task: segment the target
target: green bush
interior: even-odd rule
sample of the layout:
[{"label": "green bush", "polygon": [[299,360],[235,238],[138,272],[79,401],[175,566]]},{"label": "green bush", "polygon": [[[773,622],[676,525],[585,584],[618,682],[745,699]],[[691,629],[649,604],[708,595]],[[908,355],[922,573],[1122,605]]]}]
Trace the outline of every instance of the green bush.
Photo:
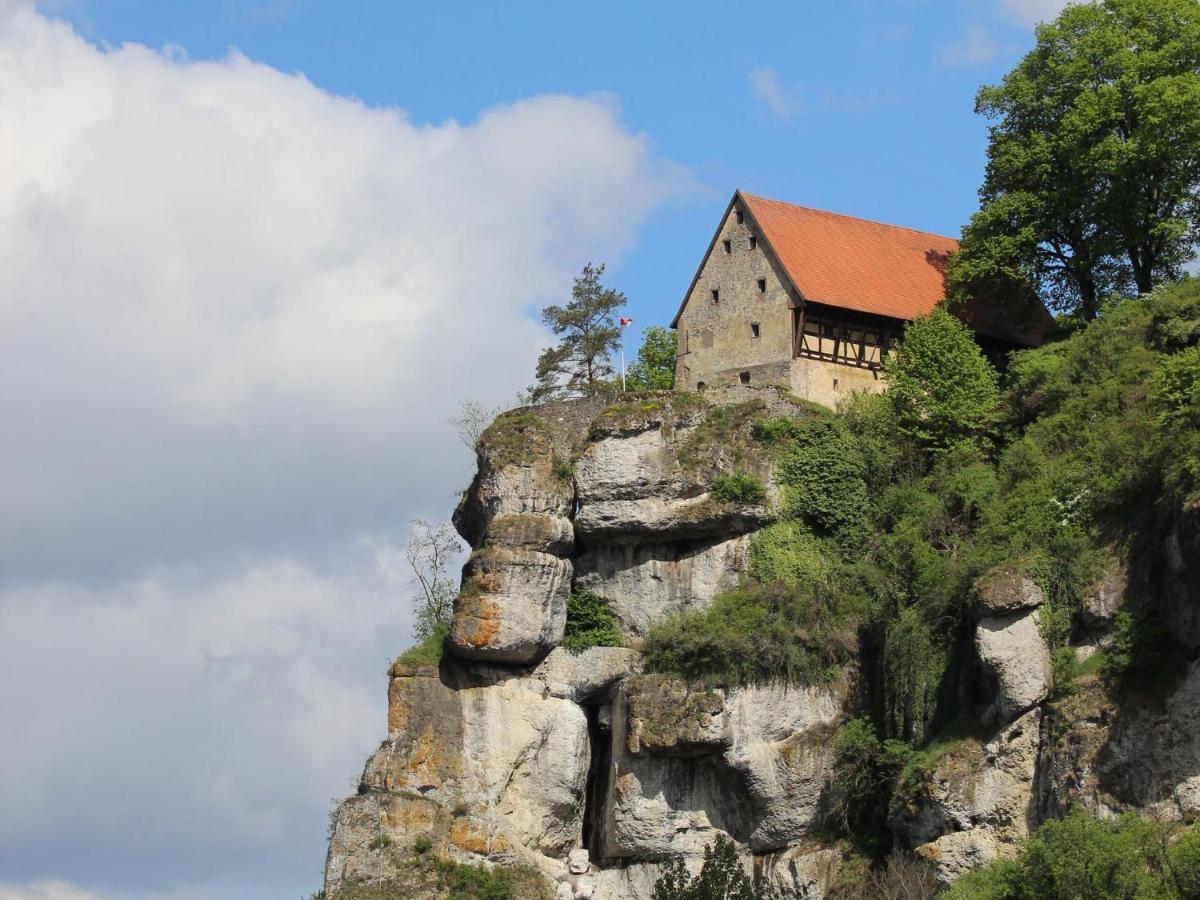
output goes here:
[{"label": "green bush", "polygon": [[1130,815],[1101,821],[1079,811],[1062,820],[1045,823],[1033,834],[1017,860],[997,862],[964,876],[943,895],[949,900],[1079,900],[1085,898],[1124,900],[1187,900],[1197,897],[1200,886],[1200,831],[1194,826],[1174,836],[1155,823]]},{"label": "green bush", "polygon": [[944,450],[959,443],[984,440],[994,425],[999,398],[997,374],[983,355],[970,329],[941,306],[927,315],[918,317],[906,325],[903,338],[884,362],[884,372],[888,385],[888,396],[896,412],[900,431],[936,451]]},{"label": "green bush", "polygon": [[854,437],[839,420],[817,420],[803,424],[792,437],[790,447],[777,462],[775,475],[784,489],[783,515],[803,522],[819,534],[836,534],[862,526],[868,506],[868,498],[864,476],[864,462]]},{"label": "green bush", "polygon": [[653,889],[652,900],[774,900],[776,894],[768,888],[756,885],[745,872],[738,858],[735,844],[720,835],[713,844],[706,847],[701,871],[693,878],[689,878],[682,860],[676,856],[664,863],[662,873],[656,881]]},{"label": "green bush", "polygon": [[746,504],[760,504],[766,499],[766,489],[761,479],[751,473],[739,472],[720,473],[713,481],[710,491],[713,498],[723,503]]},{"label": "green bush", "polygon": [[569,650],[577,653],[592,647],[603,646],[622,646],[622,638],[608,600],[600,595],[586,591],[572,591],[567,601],[567,619],[562,645]]},{"label": "green bush", "polygon": [[876,851],[890,847],[886,825],[886,807],[880,806],[879,797],[890,794],[896,780],[910,759],[912,751],[908,744],[894,739],[880,740],[872,723],[867,718],[855,718],[844,724],[835,735],[833,744],[834,760],[833,764],[834,812],[843,828],[861,843],[874,841]]},{"label": "green bush", "polygon": [[748,583],[739,589],[716,596],[708,607],[675,615],[651,628],[642,644],[647,671],[673,674],[686,680],[729,685],[758,684],[776,682],[807,684],[830,681],[857,649],[855,610],[847,599],[825,589],[806,595],[779,584],[763,585]]},{"label": "green bush", "polygon": [[395,664],[408,666],[429,665],[439,665],[443,655],[445,642],[448,635],[448,627],[440,623],[433,626],[433,631],[429,637],[405,651],[396,659]]}]

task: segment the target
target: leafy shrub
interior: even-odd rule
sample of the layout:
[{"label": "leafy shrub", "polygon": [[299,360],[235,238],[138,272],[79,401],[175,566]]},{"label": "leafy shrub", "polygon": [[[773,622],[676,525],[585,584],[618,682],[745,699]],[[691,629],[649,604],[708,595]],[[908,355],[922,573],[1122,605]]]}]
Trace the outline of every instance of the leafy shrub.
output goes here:
[{"label": "leafy shrub", "polygon": [[735,845],[725,837],[719,836],[713,845],[706,847],[701,872],[693,878],[689,878],[682,860],[676,857],[667,861],[653,888],[652,900],[773,900],[775,893],[755,884],[745,872],[738,858]]},{"label": "leafy shrub", "polygon": [[427,835],[418,835],[414,841],[413,849],[416,854],[423,855],[432,849],[433,843],[431,838]]},{"label": "leafy shrub", "polygon": [[1036,831],[1016,861],[999,861],[962,877],[944,896],[949,900],[1076,900],[1080,898],[1159,898],[1163,900],[1183,900],[1197,896],[1200,868],[1200,831],[1194,826],[1176,837],[1164,831],[1156,824],[1131,815],[1101,821],[1079,811],[1064,819],[1046,823]]},{"label": "leafy shrub", "polygon": [[649,629],[643,647],[647,671],[673,674],[689,681],[701,680],[709,684],[739,685],[780,681],[801,685],[831,680],[856,649],[856,620],[852,603],[833,592],[823,590],[806,595],[783,586],[751,584],[715,597],[708,607],[675,615]]},{"label": "leafy shrub", "polygon": [[714,499],[724,503],[747,504],[755,504],[763,502],[766,497],[766,489],[761,479],[751,473],[739,472],[721,473],[713,481],[710,492]]},{"label": "leafy shrub", "polygon": [[430,636],[416,645],[403,652],[394,662],[398,665],[414,666],[425,665],[438,665],[442,659],[445,641],[448,635],[448,627],[439,623],[433,626],[433,630]]},{"label": "leafy shrub", "polygon": [[1112,688],[1163,691],[1172,687],[1185,674],[1190,654],[1155,614],[1141,610],[1134,612],[1123,608],[1115,616],[1110,645],[1106,650],[1102,670],[1103,676]]},{"label": "leafy shrub", "polygon": [[936,451],[967,441],[982,441],[994,425],[999,398],[997,374],[983,355],[970,329],[941,306],[927,315],[918,317],[906,325],[903,338],[884,362],[884,372],[888,385],[888,396],[896,412],[900,431]]},{"label": "leafy shrub", "polygon": [[600,595],[586,591],[572,591],[567,601],[567,619],[562,645],[569,650],[577,653],[592,647],[603,646],[622,646],[622,638],[608,600]]},{"label": "leafy shrub", "polygon": [[800,523],[787,519],[775,522],[753,534],[751,538],[748,559],[748,574],[756,582],[763,584],[779,583],[795,590],[813,592],[833,578],[836,566],[826,545]]},{"label": "leafy shrub", "polygon": [[888,843],[884,810],[879,803],[879,797],[887,795],[912,754],[911,748],[905,742],[892,739],[880,740],[873,725],[867,718],[855,718],[844,724],[836,734],[833,742],[834,810],[843,827],[861,841],[873,839],[885,847]]},{"label": "leafy shrub", "polygon": [[784,486],[783,515],[802,521],[821,534],[835,534],[861,525],[868,505],[863,460],[853,437],[843,424],[835,420],[816,420],[796,429],[790,449],[777,461],[776,472],[780,484]]}]

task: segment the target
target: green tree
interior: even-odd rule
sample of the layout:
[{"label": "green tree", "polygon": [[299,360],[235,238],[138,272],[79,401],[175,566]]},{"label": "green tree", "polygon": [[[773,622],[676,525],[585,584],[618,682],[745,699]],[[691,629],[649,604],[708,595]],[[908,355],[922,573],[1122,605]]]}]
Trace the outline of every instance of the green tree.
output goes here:
[{"label": "green tree", "polygon": [[628,368],[626,382],[628,390],[669,390],[674,389],[677,348],[677,336],[674,331],[658,326],[653,326],[646,329],[637,356],[637,360]]},{"label": "green tree", "polygon": [[610,356],[619,346],[620,330],[614,315],[627,302],[624,294],[603,286],[600,279],[605,267],[588,263],[574,281],[571,301],[564,306],[553,305],[542,309],[542,320],[560,339],[558,344],[545,350],[539,358],[536,370],[536,383],[530,389],[530,401],[537,402],[562,396],[585,395],[596,390],[615,373]]},{"label": "green tree", "polygon": [[1133,285],[1141,295],[1178,274],[1200,237],[1200,3],[1195,0],[1104,0],[1068,6],[1054,22],[1038,27],[1036,45],[1000,83],[980,89],[975,110],[992,120],[980,209],[965,229],[959,252],[952,257],[948,281],[949,294],[961,300],[992,286],[1016,281],[1042,285],[1053,308],[1094,319],[1105,296]]},{"label": "green tree", "polygon": [[999,398],[997,375],[980,350],[967,326],[939,306],[929,314],[915,319],[906,325],[903,338],[884,362],[884,372],[888,385],[888,395],[896,413],[899,431],[936,450],[945,450],[958,443],[984,438],[993,423]]},{"label": "green tree", "polygon": [[690,880],[682,861],[677,857],[667,861],[653,889],[652,900],[770,900],[776,895],[770,889],[757,887],[743,869],[734,842],[720,835],[713,845],[706,847],[701,872]]}]

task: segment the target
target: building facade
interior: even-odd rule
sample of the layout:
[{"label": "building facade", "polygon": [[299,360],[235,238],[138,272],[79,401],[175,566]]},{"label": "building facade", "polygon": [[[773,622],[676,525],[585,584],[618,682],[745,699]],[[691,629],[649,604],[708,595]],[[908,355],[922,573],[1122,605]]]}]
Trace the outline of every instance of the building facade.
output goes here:
[{"label": "building facade", "polygon": [[[672,325],[678,333],[676,388],[687,391],[734,383],[783,385],[799,396],[831,407],[851,391],[881,391],[881,362],[908,320],[932,310],[944,297],[945,262],[958,244],[950,238],[760,198],[736,191]],[[975,328],[981,342],[994,351],[1037,344],[1045,327],[1046,312],[1039,305],[1038,328]]]}]

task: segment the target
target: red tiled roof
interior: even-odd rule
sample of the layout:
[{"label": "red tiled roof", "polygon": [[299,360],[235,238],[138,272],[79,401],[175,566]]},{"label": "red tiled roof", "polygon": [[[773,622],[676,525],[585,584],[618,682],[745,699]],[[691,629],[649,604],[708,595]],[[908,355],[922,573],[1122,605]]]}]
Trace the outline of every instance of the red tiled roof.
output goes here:
[{"label": "red tiled roof", "polygon": [[948,255],[958,248],[955,239],[739,193],[742,203],[802,297],[807,301],[907,320],[928,312],[944,298],[944,276]]}]

